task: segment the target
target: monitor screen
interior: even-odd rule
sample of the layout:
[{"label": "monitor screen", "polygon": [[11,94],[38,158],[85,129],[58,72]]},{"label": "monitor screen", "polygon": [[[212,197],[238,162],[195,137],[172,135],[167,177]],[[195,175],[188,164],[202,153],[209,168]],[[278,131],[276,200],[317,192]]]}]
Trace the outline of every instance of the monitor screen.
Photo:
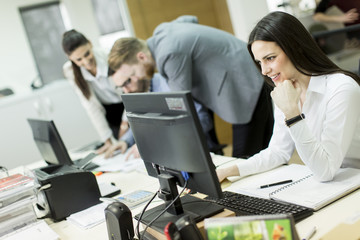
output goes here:
[{"label": "monitor screen", "polygon": [[48,164],[59,165],[71,165],[73,164],[65,146],[59,134],[53,121],[42,120],[36,119],[28,119],[29,124],[30,124],[35,142],[43,158]]},{"label": "monitor screen", "polygon": [[[135,93],[121,95],[123,100],[127,114],[128,121],[133,132],[134,138],[149,175],[155,177],[159,178],[161,193],[169,193],[171,200],[178,194],[176,188],[169,183],[168,178],[172,178],[176,185],[183,186],[187,178],[188,179],[186,187],[194,191],[218,198],[222,197],[222,192],[209,151],[207,146],[205,137],[194,106],[192,97],[190,92],[186,91],[182,92],[169,92]],[[184,204],[185,198],[176,204],[182,205],[185,212],[194,210],[189,203]],[[201,213],[196,213],[195,221],[202,220],[205,216]],[[181,215],[182,211],[174,210],[173,215]],[[171,201],[166,197],[164,197],[165,204],[163,208]],[[198,205],[194,208],[203,208]],[[206,211],[212,212],[205,207]],[[163,222],[168,223],[168,219]],[[198,198],[196,201],[200,202]]]}]

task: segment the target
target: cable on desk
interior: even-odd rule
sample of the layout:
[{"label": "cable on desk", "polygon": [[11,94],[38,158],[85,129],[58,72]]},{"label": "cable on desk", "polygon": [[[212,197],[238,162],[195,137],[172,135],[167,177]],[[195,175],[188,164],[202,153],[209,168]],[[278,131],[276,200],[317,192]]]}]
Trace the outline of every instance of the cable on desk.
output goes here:
[{"label": "cable on desk", "polygon": [[[149,227],[162,215],[178,200],[183,193],[186,188],[188,183],[188,179],[186,179],[183,189],[181,191],[167,207],[161,212],[147,225],[146,226],[141,236],[141,238],[139,238],[139,240],[144,239],[144,236],[148,227]],[[142,213],[140,217],[139,216],[138,225],[140,221],[142,216],[145,211],[145,207]],[[149,205],[145,206],[146,207]]]},{"label": "cable on desk", "polygon": [[147,208],[157,195],[157,194],[160,190],[161,189],[157,190],[153,196],[147,203],[144,207],[139,217],[136,228],[136,234],[139,240],[140,240],[140,234],[139,227],[140,221],[144,213]]}]

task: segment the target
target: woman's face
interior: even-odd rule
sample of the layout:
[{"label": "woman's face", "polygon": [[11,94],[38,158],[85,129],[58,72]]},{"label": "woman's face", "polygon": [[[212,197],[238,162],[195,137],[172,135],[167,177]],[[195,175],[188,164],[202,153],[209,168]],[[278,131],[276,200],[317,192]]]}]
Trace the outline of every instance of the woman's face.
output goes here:
[{"label": "woman's face", "polygon": [[251,48],[253,54],[256,62],[258,63],[261,69],[262,74],[267,76],[271,78],[275,85],[286,80],[295,80],[299,77],[299,73],[290,60],[281,48],[274,42],[263,41],[257,40],[252,43]]},{"label": "woman's face", "polygon": [[77,66],[82,67],[83,67],[89,71],[96,69],[96,62],[93,54],[91,42],[86,44],[81,46],[77,48],[68,56],[70,60],[74,62]]}]

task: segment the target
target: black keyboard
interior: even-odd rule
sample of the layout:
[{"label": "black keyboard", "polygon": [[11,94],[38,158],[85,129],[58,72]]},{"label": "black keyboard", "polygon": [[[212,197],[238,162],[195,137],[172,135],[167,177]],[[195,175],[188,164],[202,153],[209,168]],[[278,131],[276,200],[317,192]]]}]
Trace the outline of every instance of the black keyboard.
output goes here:
[{"label": "black keyboard", "polygon": [[252,215],[258,215],[281,214],[285,213],[290,214],[293,216],[295,222],[298,222],[303,219],[313,214],[313,210],[305,207],[293,204],[280,202],[272,200],[255,197],[227,191],[223,191],[223,198],[219,199],[210,197],[206,197],[205,199],[216,203],[223,206],[228,209],[236,213],[237,216]]}]

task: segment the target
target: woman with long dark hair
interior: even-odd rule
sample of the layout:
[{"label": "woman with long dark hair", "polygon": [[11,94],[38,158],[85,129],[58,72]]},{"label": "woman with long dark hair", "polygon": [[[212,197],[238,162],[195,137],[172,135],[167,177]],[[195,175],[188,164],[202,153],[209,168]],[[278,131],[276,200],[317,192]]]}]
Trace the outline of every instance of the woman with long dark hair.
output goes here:
[{"label": "woman with long dark hair", "polygon": [[246,161],[238,161],[236,165],[223,169],[218,169],[218,176],[220,181],[229,176],[244,176],[272,169],[288,162],[296,148],[301,159],[310,169],[319,181],[327,181],[332,180],[338,169],[342,166],[360,167],[360,106],[360,78],[356,74],[344,70],[335,65],[320,49],[303,25],[292,15],[282,12],[272,12],[259,21],[249,36],[248,49],[255,63],[266,78],[268,83],[274,86],[271,96],[275,106],[275,121],[273,134],[268,148],[255,155]]},{"label": "woman with long dark hair", "polygon": [[[112,145],[115,140],[119,138],[122,134],[120,124],[121,126],[122,116],[124,108],[121,98],[122,89],[117,89],[112,80],[108,76],[107,53],[100,49],[93,48],[92,43],[81,33],[73,29],[64,33],[62,43],[63,49],[69,59],[69,61],[64,64],[63,68],[65,77],[70,80],[75,89],[80,99],[100,137],[104,144],[97,152],[100,153],[107,151]],[[128,144],[126,141],[120,141],[125,152]]]}]

